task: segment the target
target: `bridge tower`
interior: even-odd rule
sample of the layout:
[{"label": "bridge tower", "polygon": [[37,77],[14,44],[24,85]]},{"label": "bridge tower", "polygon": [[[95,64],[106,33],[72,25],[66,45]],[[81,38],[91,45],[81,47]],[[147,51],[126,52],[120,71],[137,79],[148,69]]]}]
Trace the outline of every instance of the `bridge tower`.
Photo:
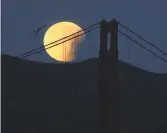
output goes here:
[{"label": "bridge tower", "polygon": [[[101,23],[100,28],[100,41],[99,60],[99,103],[100,115],[98,132],[101,133],[120,133],[120,98],[121,100],[120,94],[121,94],[118,82],[118,25],[117,21],[114,19],[110,22],[106,22],[104,19]],[[110,46],[108,51],[107,47],[107,44],[108,34],[110,34]]]}]

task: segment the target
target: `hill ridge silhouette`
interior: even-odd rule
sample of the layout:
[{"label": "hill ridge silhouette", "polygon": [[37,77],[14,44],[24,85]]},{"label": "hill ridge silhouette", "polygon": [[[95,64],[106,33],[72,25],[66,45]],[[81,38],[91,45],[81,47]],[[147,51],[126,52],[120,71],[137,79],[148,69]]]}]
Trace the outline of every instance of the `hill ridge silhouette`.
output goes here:
[{"label": "hill ridge silhouette", "polygon": [[[37,130],[37,132],[63,132],[61,133],[70,132],[94,132],[96,126],[97,106],[96,108],[98,81],[98,59],[91,59],[77,63],[66,64],[40,63],[28,61],[5,55],[2,55],[2,101],[3,101],[2,105],[4,109],[4,120],[6,133],[10,132],[14,133],[20,130],[26,131],[27,129]],[[166,103],[167,101],[166,97],[167,83],[167,74],[158,74],[144,71],[140,69],[122,62],[119,62],[119,79],[123,90],[122,113],[121,119],[122,121],[122,130],[125,132],[134,133],[148,133],[163,125],[166,121],[167,117]]]},{"label": "hill ridge silhouette", "polygon": [[[28,60],[20,58],[19,58],[12,56],[4,54],[1,54],[2,61],[3,60],[8,60],[20,62],[20,61],[26,63],[31,63],[33,65],[37,64],[44,65],[62,65],[66,64],[67,65],[80,64],[89,62],[92,63],[90,62],[94,63],[98,63],[98,58],[92,58],[80,61],[81,62],[68,62],[64,63],[56,62],[53,63],[53,62],[48,63],[35,61]],[[144,72],[155,74],[158,74],[167,75],[167,73],[159,73],[148,71],[133,65],[119,60],[119,65],[124,65],[124,67],[129,67],[129,69],[136,69],[140,70]]]}]

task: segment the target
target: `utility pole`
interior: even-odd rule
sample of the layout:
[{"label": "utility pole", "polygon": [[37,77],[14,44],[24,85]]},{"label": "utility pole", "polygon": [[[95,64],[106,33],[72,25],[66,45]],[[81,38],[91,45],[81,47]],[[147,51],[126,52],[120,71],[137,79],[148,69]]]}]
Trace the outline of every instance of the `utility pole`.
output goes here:
[{"label": "utility pole", "polygon": [[[100,33],[100,42],[99,61],[99,80],[100,78],[99,85],[99,96],[100,116],[99,123],[100,123],[98,131],[100,133],[120,133],[120,93],[121,95],[120,89],[118,86],[118,37],[118,25],[117,21],[114,19],[110,22],[103,21],[101,22]],[[110,34],[110,47],[108,51],[107,49],[107,37],[109,32]]]}]

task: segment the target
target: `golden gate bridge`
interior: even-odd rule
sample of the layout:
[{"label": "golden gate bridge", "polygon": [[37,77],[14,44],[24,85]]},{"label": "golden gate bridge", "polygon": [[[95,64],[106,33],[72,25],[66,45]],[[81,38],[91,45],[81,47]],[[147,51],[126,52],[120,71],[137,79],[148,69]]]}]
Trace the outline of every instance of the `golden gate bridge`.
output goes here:
[{"label": "golden gate bridge", "polygon": [[[131,30],[131,29],[125,26],[121,23],[114,19],[109,22],[108,23],[105,19],[84,29],[61,39],[48,44],[47,48],[41,47],[34,49],[31,50],[18,56],[18,58],[26,58],[32,55],[46,50],[56,46],[64,43],[68,41],[93,31],[99,28],[100,28],[100,38],[99,59],[99,73],[98,92],[99,102],[98,100],[99,115],[97,116],[98,120],[98,125],[97,132],[102,133],[102,132],[109,133],[120,133],[120,116],[121,94],[122,90],[119,83],[118,74],[118,51],[119,53],[118,46],[118,33],[119,33],[124,36],[135,44],[139,46],[147,52],[148,52],[165,63],[163,64],[166,65],[167,63],[167,59],[159,55],[151,49],[148,48],[144,45],[143,45],[119,29],[118,26],[120,26],[133,34],[138,38],[146,43],[158,51],[162,54],[167,57],[167,53],[162,50],[155,45],[151,43]],[[108,50],[108,35],[110,35],[110,47]],[[76,46],[76,49],[75,47],[76,53],[78,49],[76,44],[75,46]]]},{"label": "golden gate bridge", "polygon": [[[38,48],[32,49],[29,51],[22,54],[16,57],[21,58],[26,58],[30,56],[41,52],[56,46],[64,43],[83,35],[83,34],[88,34],[88,33],[93,31],[99,28],[100,28],[100,23],[101,25],[102,21],[97,23],[90,25],[92,26],[88,26],[88,27],[83,29],[83,30],[79,31],[68,36],[62,38],[58,40],[54,40],[56,41],[50,43],[46,45],[47,47],[46,49],[42,46]],[[158,58],[165,62],[167,62],[167,60],[161,56],[160,56],[140,43],[137,41],[133,39],[128,35],[117,28],[118,33],[122,34],[124,36],[134,43],[135,44],[136,44],[142,48],[142,49],[146,49],[145,50],[153,55]],[[129,28],[121,23],[117,21],[115,22],[119,23],[117,24],[127,30],[137,37],[145,42],[157,50],[164,55],[167,56],[167,52],[165,52],[159,48],[155,45],[145,39],[136,33],[134,32]],[[110,23],[111,22],[106,22],[106,25]],[[76,46],[75,50],[77,51],[78,49]],[[109,27],[107,27],[108,29],[109,31]],[[66,54],[65,52],[63,53]],[[65,49],[63,50],[65,51]],[[84,30],[84,33],[83,32]],[[76,42],[77,44],[77,41]]]}]

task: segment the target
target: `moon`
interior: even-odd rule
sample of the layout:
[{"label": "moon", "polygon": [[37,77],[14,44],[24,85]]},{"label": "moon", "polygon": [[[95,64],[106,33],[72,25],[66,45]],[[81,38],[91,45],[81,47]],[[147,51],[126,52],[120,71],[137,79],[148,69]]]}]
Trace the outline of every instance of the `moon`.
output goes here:
[{"label": "moon", "polygon": [[[76,57],[76,50],[79,44],[80,44],[84,37],[84,32],[81,27],[71,22],[60,22],[53,25],[49,28],[48,29],[45,34],[44,37],[43,44],[44,42],[44,47],[48,55],[52,58],[58,61],[63,62],[68,62],[73,61]],[[74,35],[71,34],[77,33],[75,32],[79,32],[79,33],[78,33]],[[54,42],[56,43],[51,44],[49,44],[53,42]],[[66,39],[61,40],[63,38],[65,38]],[[69,38],[67,36],[71,36]],[[55,42],[56,41],[58,41],[59,42]],[[60,43],[62,44],[57,44]],[[82,31],[80,32],[79,31]],[[76,37],[77,36],[79,37]],[[74,38],[75,37],[77,38]],[[67,42],[64,42],[65,41]],[[49,48],[50,47],[52,48]]]}]

